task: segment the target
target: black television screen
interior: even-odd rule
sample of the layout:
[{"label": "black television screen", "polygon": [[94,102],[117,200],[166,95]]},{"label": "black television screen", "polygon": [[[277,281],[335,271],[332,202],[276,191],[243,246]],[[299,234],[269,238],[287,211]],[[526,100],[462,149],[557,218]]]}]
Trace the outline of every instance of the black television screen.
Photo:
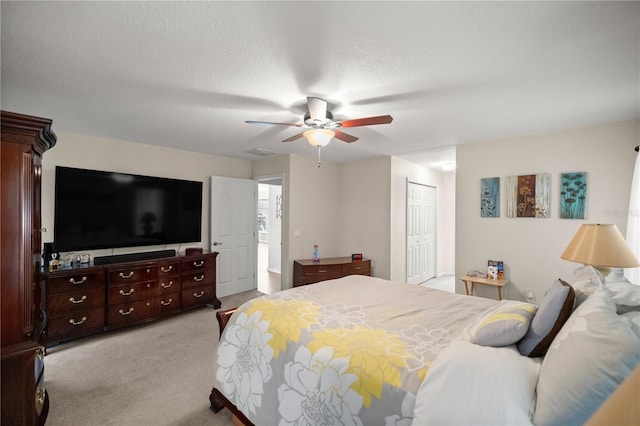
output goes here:
[{"label": "black television screen", "polygon": [[54,248],[62,252],[138,246],[161,245],[201,241],[202,199],[202,182],[173,179],[57,166],[55,176]]}]

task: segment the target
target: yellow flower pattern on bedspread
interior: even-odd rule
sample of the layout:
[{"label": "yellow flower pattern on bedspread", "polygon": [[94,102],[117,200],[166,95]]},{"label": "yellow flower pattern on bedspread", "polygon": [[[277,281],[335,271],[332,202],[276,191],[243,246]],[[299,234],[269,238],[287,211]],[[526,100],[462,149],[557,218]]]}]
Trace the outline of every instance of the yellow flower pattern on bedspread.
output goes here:
[{"label": "yellow flower pattern on bedspread", "polygon": [[[356,303],[345,301],[345,289],[347,278],[289,290],[252,300],[239,308],[225,329],[218,346],[216,387],[254,423],[279,425],[384,424],[391,425],[410,424],[417,391],[433,360],[466,325],[489,305],[483,303],[470,310],[461,295],[443,301],[426,289],[410,289],[407,298],[394,302],[398,288],[385,281],[355,281],[348,284],[350,292],[360,293]],[[445,312],[436,312],[420,305],[445,305]],[[451,315],[458,311],[463,320],[451,320]],[[444,327],[434,320],[445,315]]]},{"label": "yellow flower pattern on bedspread", "polygon": [[261,312],[263,320],[268,322],[268,332],[274,336],[268,343],[273,349],[275,358],[279,357],[281,351],[285,350],[288,341],[295,342],[299,341],[302,330],[307,329],[309,325],[307,319],[310,313],[318,312],[319,308],[310,301],[292,300],[288,301],[282,300],[273,300],[259,299],[252,304],[247,311],[247,314],[251,315],[256,312]]}]

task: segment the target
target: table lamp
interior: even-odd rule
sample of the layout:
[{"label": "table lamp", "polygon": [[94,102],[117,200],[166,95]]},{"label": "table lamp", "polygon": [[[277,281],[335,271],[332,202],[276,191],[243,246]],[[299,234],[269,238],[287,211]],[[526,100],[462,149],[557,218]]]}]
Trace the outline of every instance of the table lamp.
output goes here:
[{"label": "table lamp", "polygon": [[592,266],[596,269],[601,272],[602,276],[606,276],[610,272],[611,268],[630,268],[640,266],[640,263],[625,241],[622,235],[615,224],[583,224],[579,229],[561,256],[561,258],[570,261]]}]

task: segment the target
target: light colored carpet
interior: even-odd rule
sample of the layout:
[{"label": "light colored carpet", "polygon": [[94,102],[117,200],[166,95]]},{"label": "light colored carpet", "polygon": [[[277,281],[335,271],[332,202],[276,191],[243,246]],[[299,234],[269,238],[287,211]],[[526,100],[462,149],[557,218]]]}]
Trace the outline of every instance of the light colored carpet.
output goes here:
[{"label": "light colored carpet", "polygon": [[[134,426],[157,425],[201,425],[226,426],[232,424],[230,412],[225,409],[215,415],[209,408],[209,396],[213,383],[213,361],[219,334],[214,308],[202,308],[160,321],[79,340],[48,349],[45,359],[45,377],[51,405],[47,421],[48,426],[129,425]],[[222,309],[232,308],[261,295],[257,290],[222,298]]]}]

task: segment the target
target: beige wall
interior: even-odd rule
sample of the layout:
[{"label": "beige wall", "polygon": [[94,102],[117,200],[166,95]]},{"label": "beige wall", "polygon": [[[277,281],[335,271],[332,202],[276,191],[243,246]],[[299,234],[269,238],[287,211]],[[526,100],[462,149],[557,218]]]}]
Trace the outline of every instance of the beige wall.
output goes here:
[{"label": "beige wall", "polygon": [[[615,223],[624,235],[635,155],[633,149],[638,143],[640,132],[640,120],[634,120],[466,145],[457,146],[456,207],[456,275],[460,276],[472,269],[484,270],[489,259],[504,260],[506,276],[511,282],[505,289],[506,297],[523,300],[528,289],[533,290],[539,302],[548,288],[557,277],[572,283],[572,272],[578,265],[559,258],[581,223]],[[552,173],[551,219],[505,218],[504,177],[534,173]],[[577,171],[588,172],[587,220],[559,219],[559,173]],[[481,218],[479,206],[480,178],[501,177],[501,216],[497,218]],[[497,298],[495,289],[481,288],[479,293],[488,297]],[[462,285],[457,283],[457,292],[464,292]]]},{"label": "beige wall", "polygon": [[340,164],[339,169],[339,185],[340,244],[342,251],[341,255],[348,256],[354,253],[362,253],[364,257],[371,259],[372,275],[377,277],[389,279],[390,273],[391,244],[390,239],[391,204],[390,195],[390,172],[391,168],[390,157],[379,157],[372,159]]},{"label": "beige wall", "polygon": [[[48,230],[42,236],[42,242],[53,242],[54,199],[55,181],[55,165],[63,166],[165,177],[199,181],[203,182],[203,201],[202,240],[201,244],[189,243],[188,247],[201,246],[208,249],[210,239],[209,214],[210,194],[210,176],[215,175],[231,177],[251,178],[251,161],[234,159],[117,140],[57,131],[57,142],[54,148],[46,152],[43,158],[42,193],[42,226]],[[137,248],[120,248],[122,249],[89,251],[94,256],[135,252]],[[162,246],[144,248],[149,251],[166,248]],[[166,247],[178,249],[178,244]]]}]

